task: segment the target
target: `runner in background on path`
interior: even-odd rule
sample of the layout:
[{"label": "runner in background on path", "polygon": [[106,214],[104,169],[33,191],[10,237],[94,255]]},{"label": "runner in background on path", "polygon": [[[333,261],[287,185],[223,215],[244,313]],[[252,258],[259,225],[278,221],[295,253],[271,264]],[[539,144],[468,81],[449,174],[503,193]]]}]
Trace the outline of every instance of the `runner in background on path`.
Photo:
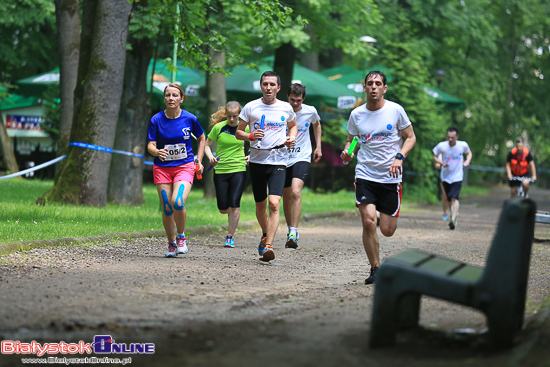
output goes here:
[{"label": "runner in background on path", "polygon": [[310,136],[310,126],[313,126],[316,148],[313,152],[313,158],[314,162],[318,162],[322,158],[321,143],[322,130],[321,127],[320,118],[315,107],[303,104],[306,94],[306,87],[299,83],[294,83],[288,88],[287,97],[289,102],[296,114],[297,133],[296,142],[294,148],[289,148],[289,158],[287,163],[285,183],[283,193],[283,206],[285,218],[288,227],[287,240],[285,247],[290,248],[297,248],[299,236],[298,229],[302,208],[301,194],[311,161],[312,147]]}]

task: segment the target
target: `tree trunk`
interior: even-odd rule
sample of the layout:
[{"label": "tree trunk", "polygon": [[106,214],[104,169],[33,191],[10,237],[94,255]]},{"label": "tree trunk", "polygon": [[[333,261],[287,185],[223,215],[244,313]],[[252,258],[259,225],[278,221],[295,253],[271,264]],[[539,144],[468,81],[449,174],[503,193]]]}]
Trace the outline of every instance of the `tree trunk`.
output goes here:
[{"label": "tree trunk", "polygon": [[[226,95],[226,86],[224,74],[220,72],[220,73],[207,74],[206,80],[207,92],[207,114],[208,118],[217,111],[219,106],[225,106],[227,102]],[[203,175],[204,183],[204,198],[210,198],[215,197],[215,189],[213,179],[213,170],[210,174]],[[219,52],[210,49],[209,51],[211,59],[208,61],[210,67],[217,62],[223,68],[225,68],[225,51]],[[214,151],[216,146],[211,146]],[[208,130],[205,129],[206,135]]]},{"label": "tree trunk", "polygon": [[[150,103],[147,91],[147,71],[153,52],[151,40],[147,38],[139,39],[134,38],[130,40],[133,49],[126,55],[126,62],[123,93],[122,94],[121,107],[117,124],[114,148],[122,151],[145,155],[145,147],[147,135],[147,131],[150,115]],[[113,154],[111,162],[108,191],[108,200],[119,204],[136,205],[144,203],[142,188],[143,184],[143,159],[119,154]]]},{"label": "tree trunk", "polygon": [[[309,53],[302,53],[300,56],[301,65],[311,70],[318,72],[319,70],[319,56],[317,52],[311,52]],[[311,24],[307,24],[306,31],[310,38],[312,44],[316,44],[318,41]]]},{"label": "tree trunk", "polygon": [[[116,124],[119,112],[123,85],[127,34],[129,17],[132,5],[125,0],[84,0],[83,5],[83,22],[77,87],[75,91],[75,112],[71,134],[71,141],[96,145],[109,148],[113,148]],[[107,152],[78,147],[70,147],[66,163],[54,187],[47,197],[52,201],[98,206],[105,206],[107,201],[107,187],[111,155]]]},{"label": "tree trunk", "polygon": [[343,61],[343,51],[341,47],[339,47],[331,50],[322,54],[319,56],[320,60],[319,60],[321,65],[322,65],[326,68],[330,68],[341,65]]},{"label": "tree trunk", "polygon": [[[77,80],[80,42],[80,33],[79,0],[55,0],[55,9],[58,39],[59,46],[58,50],[60,71],[60,79],[59,83],[60,93],[60,138],[58,143],[57,156],[67,154],[74,109],[74,92]],[[65,162],[61,161],[56,166],[56,179],[61,172]]]},{"label": "tree trunk", "polygon": [[291,43],[285,43],[276,49],[275,53],[274,70],[281,78],[281,89],[277,96],[278,99],[285,101],[287,101],[287,92],[292,82],[294,61],[296,57],[296,50]]},{"label": "tree trunk", "polygon": [[14,173],[19,172],[19,170],[12,146],[10,137],[8,136],[6,126],[4,125],[2,116],[0,110],[0,147],[2,151],[3,160],[6,167],[10,173]]}]

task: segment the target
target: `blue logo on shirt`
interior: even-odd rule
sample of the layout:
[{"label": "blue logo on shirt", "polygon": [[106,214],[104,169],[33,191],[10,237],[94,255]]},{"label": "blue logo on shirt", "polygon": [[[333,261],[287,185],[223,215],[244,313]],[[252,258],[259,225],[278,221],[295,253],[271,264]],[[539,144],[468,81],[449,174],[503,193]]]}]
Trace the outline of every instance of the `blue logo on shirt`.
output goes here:
[{"label": "blue logo on shirt", "polygon": [[285,121],[285,117],[283,116],[281,116],[281,121]]},{"label": "blue logo on shirt", "polygon": [[307,123],[306,122],[305,127],[309,127],[309,123]]},{"label": "blue logo on shirt", "polygon": [[390,124],[387,125],[387,130],[391,130],[392,129],[392,125]]}]

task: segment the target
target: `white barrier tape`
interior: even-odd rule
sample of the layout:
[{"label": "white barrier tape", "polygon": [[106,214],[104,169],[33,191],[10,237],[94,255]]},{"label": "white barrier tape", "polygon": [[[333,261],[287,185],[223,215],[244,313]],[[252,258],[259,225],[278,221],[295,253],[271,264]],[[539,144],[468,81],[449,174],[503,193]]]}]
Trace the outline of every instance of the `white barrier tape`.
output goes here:
[{"label": "white barrier tape", "polygon": [[3,176],[0,177],[0,181],[20,176],[25,174],[31,172],[38,170],[56,163],[66,158],[66,154],[50,161],[31,168],[15,173]]},{"label": "white barrier tape", "polygon": [[470,165],[469,168],[474,170],[487,171],[500,172],[504,172],[506,171],[504,167],[496,167],[484,166]]}]

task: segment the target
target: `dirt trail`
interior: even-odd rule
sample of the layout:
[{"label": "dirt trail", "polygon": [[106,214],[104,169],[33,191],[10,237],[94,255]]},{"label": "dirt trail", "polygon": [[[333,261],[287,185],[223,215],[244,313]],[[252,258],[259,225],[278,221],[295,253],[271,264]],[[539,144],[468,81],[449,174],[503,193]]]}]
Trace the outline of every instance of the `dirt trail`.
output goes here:
[{"label": "dirt trail", "polygon": [[[111,335],[119,343],[155,343],[155,355],[131,355],[133,366],[363,366],[373,364],[388,366],[460,366],[469,365],[498,366],[516,356],[517,352],[491,353],[480,350],[472,340],[464,341],[447,336],[456,328],[483,329],[485,318],[477,311],[438,300],[423,298],[421,314],[421,330],[399,334],[397,347],[391,349],[369,350],[368,343],[373,287],[363,285],[367,275],[367,261],[361,242],[361,225],[357,215],[315,219],[301,224],[298,250],[284,249],[285,228],[280,227],[275,242],[276,259],[269,264],[258,261],[257,249],[258,231],[237,232],[235,249],[222,248],[223,233],[197,237],[189,234],[190,252],[173,259],[164,258],[165,242],[163,238],[139,239],[73,248],[46,248],[8,255],[0,262],[0,340],[52,342],[91,342],[95,335]],[[487,198],[462,198],[458,228],[452,232],[442,220],[439,205],[403,209],[396,233],[392,238],[381,237],[381,252],[383,258],[408,248],[417,248],[483,266],[507,189],[499,187]],[[537,225],[529,284],[526,317],[527,322],[548,296],[550,287],[550,225]],[[550,191],[533,190],[531,194],[541,209],[550,210]],[[21,356],[0,355],[0,366],[21,366]]]}]

